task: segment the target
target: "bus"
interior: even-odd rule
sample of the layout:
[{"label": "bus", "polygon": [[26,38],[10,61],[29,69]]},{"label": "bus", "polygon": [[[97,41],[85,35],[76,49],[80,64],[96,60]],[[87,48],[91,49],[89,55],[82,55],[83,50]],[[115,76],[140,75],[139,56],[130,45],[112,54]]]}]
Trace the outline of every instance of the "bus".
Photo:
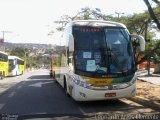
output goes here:
[{"label": "bus", "polygon": [[8,66],[9,68],[8,59],[8,54],[4,52],[0,51],[0,79],[4,79],[2,78],[8,76]]},{"label": "bus", "polygon": [[8,56],[9,66],[9,74],[7,75],[11,76],[15,76],[20,75],[24,73],[24,60],[16,56]]},{"label": "bus", "polygon": [[[116,22],[109,21],[93,20],[75,20],[77,21],[72,21],[67,24],[64,30],[61,43],[66,43],[62,47],[57,58],[52,57],[52,66],[51,73],[55,78],[58,83],[63,87],[67,95],[71,96],[74,100],[79,101],[93,101],[98,100],[117,99],[131,97],[135,96],[136,92],[136,70],[137,70],[135,62],[135,56],[132,41],[135,40],[139,42],[139,48],[142,52],[145,48],[145,41],[143,37],[139,35],[131,35],[124,24]],[[55,64],[55,59],[59,60],[60,64]]]}]

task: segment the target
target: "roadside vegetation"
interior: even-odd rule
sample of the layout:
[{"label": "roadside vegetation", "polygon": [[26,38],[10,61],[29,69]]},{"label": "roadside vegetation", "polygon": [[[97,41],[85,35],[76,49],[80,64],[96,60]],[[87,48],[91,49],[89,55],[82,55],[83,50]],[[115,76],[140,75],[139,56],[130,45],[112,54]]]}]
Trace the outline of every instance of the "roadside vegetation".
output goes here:
[{"label": "roadside vegetation", "polygon": [[48,69],[50,65],[50,56],[52,52],[53,54],[53,50],[51,49],[47,49],[47,48],[45,49],[43,54],[41,54],[43,53],[39,54],[34,50],[29,49],[25,47],[17,47],[15,48],[10,51],[8,51],[9,56],[10,55],[14,55],[19,57],[23,59],[24,61],[25,59],[25,63],[26,69],[37,68],[37,69],[40,68],[46,68]]}]

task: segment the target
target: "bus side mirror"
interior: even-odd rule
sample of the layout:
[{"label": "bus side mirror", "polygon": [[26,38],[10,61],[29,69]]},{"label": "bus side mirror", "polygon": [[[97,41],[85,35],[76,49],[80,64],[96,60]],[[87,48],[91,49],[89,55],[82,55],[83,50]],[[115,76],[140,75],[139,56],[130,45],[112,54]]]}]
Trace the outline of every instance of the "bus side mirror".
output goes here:
[{"label": "bus side mirror", "polygon": [[140,46],[140,51],[144,51],[145,49],[145,40],[143,36],[139,35],[133,35],[132,33],[131,38],[131,40],[134,41],[138,40],[138,42]]},{"label": "bus side mirror", "polygon": [[69,40],[68,44],[69,48],[69,51],[74,51],[74,40],[73,35],[70,34],[69,36]]}]

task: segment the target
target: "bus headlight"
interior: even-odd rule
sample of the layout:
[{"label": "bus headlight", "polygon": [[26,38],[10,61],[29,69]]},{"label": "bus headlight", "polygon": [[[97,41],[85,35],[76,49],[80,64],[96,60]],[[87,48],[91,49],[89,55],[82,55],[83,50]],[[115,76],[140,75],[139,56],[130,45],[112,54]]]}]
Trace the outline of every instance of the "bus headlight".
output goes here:
[{"label": "bus headlight", "polygon": [[75,79],[74,82],[75,84],[85,88],[89,88],[88,89],[90,88],[90,84],[89,84],[84,81],[79,80]]},{"label": "bus headlight", "polygon": [[125,83],[126,84],[121,84],[113,85],[113,89],[123,89],[128,87],[129,85]]}]

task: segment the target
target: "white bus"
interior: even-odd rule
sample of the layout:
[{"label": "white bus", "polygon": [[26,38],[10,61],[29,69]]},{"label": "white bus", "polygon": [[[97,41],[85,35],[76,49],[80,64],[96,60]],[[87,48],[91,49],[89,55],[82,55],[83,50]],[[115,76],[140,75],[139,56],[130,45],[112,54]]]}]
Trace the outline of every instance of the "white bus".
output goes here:
[{"label": "white bus", "polygon": [[9,64],[9,76],[15,76],[20,75],[24,73],[24,60],[16,56],[8,56]]},{"label": "white bus", "polygon": [[[136,72],[135,57],[132,44],[132,39],[136,39],[139,40],[141,50],[145,50],[145,42],[142,36],[136,35],[130,35],[125,25],[117,22],[104,21],[84,20],[77,21],[72,21],[66,25],[63,35],[63,40],[65,41],[66,45],[62,47],[59,57],[52,57],[52,68],[51,72],[54,74],[56,79],[65,90],[67,94],[71,96],[74,100],[79,101],[87,101],[98,100],[115,99],[122,98],[131,97],[135,96],[136,92]],[[54,63],[59,60],[60,64]]]}]

